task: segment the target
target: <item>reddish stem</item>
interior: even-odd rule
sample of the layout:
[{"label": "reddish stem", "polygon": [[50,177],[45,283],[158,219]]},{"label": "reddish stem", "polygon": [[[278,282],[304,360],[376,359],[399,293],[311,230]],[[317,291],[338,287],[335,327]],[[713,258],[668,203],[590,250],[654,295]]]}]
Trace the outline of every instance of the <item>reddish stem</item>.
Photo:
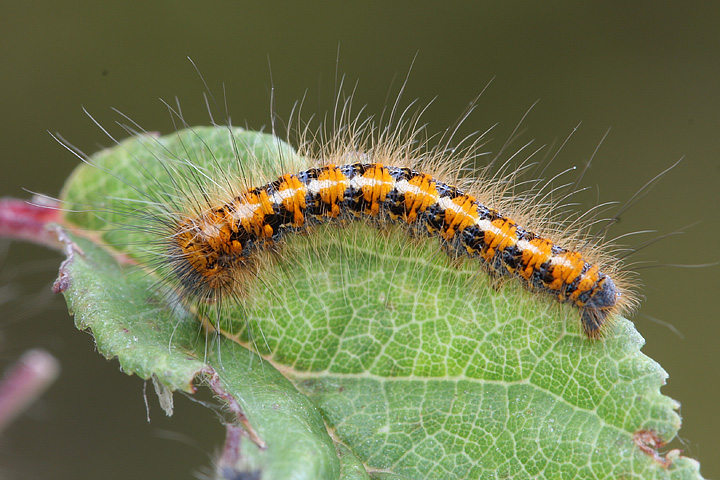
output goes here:
[{"label": "reddish stem", "polygon": [[61,222],[61,211],[58,203],[50,200],[37,200],[34,204],[23,200],[6,197],[0,199],[0,238],[4,237],[17,240],[23,240],[61,250],[62,244],[57,240],[57,235],[47,229],[48,224]]}]

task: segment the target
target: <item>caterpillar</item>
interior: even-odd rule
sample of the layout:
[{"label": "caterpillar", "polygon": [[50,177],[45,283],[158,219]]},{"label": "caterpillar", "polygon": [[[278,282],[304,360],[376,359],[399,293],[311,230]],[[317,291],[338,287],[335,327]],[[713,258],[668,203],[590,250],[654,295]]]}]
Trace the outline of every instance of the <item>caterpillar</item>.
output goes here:
[{"label": "caterpillar", "polygon": [[181,286],[205,298],[212,298],[219,292],[229,295],[236,287],[236,280],[255,251],[280,240],[284,236],[323,221],[345,222],[366,217],[379,220],[381,225],[390,222],[404,223],[414,230],[437,236],[448,249],[477,259],[482,269],[495,277],[516,277],[528,290],[544,293],[579,308],[582,327],[588,338],[598,338],[609,317],[620,309],[628,294],[597,264],[590,263],[580,252],[557,245],[550,240],[524,228],[508,216],[479,202],[475,197],[428,174],[406,167],[388,166],[381,163],[351,163],[342,165],[331,164],[295,173],[286,173],[276,180],[249,190],[222,204],[180,221],[170,239],[168,251]]},{"label": "caterpillar", "polygon": [[[567,226],[541,188],[514,194],[522,167],[507,175],[508,163],[494,173],[490,164],[474,179],[463,178],[458,172],[476,158],[482,135],[473,138],[470,147],[450,146],[450,139],[441,138],[436,146],[429,146],[418,126],[419,116],[397,120],[380,129],[372,119],[350,118],[350,102],[340,106],[340,122],[324,141],[306,127],[295,130],[300,135],[298,153],[282,144],[270,165],[242,165],[239,150],[253,151],[253,145],[239,146],[237,136],[252,133],[229,126],[204,127],[177,132],[181,144],[180,153],[170,151],[162,139],[134,127],[124,127],[146,150],[134,159],[138,178],[118,178],[138,193],[139,198],[111,202],[109,212],[124,232],[132,222],[131,230],[151,234],[150,256],[143,261],[189,303],[222,305],[229,299],[241,299],[266,251],[281,252],[284,237],[309,231],[321,222],[341,225],[364,220],[382,229],[392,224],[403,226],[411,236],[435,236],[445,251],[455,257],[467,257],[493,279],[518,281],[528,290],[577,308],[583,333],[590,339],[599,339],[613,315],[629,313],[637,303],[629,273],[611,252],[610,244],[588,233],[592,221],[579,219]],[[207,151],[206,136],[222,138],[227,151]],[[93,168],[98,166],[95,157],[86,156],[64,144]],[[209,155],[210,170],[196,162],[196,155]],[[150,182],[162,191],[148,194],[141,185]],[[218,160],[227,155],[232,159],[236,172]],[[99,167],[117,179],[110,166]],[[89,200],[85,204],[97,209],[97,203]],[[184,122],[182,115],[170,108],[171,112]],[[83,203],[65,198],[69,205]],[[165,180],[155,177],[155,168]]]}]

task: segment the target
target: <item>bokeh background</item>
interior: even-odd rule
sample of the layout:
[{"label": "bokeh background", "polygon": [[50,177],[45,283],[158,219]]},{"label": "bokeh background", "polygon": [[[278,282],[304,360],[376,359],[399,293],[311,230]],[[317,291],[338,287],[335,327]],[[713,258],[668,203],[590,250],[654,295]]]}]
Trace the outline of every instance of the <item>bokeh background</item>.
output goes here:
[{"label": "bokeh background", "polygon": [[[233,122],[257,129],[269,127],[271,89],[274,85],[276,112],[286,119],[295,101],[305,97],[304,113],[324,113],[332,107],[338,73],[351,87],[358,83],[355,104],[377,114],[397,95],[398,87],[409,74],[404,103],[418,99],[421,106],[435,99],[424,118],[430,132],[439,132],[456,120],[467,105],[492,80],[462,132],[482,131],[497,123],[487,149],[497,152],[529,107],[540,100],[524,123],[523,140],[535,139],[536,145],[559,143],[582,121],[582,125],[556,160],[554,171],[586,163],[607,129],[611,128],[582,184],[593,188],[582,199],[584,209],[599,201],[626,201],[649,179],[682,157],[686,159],[624,216],[612,235],[653,228],[646,240],[682,229],[685,233],[656,242],[631,259],[657,266],[640,270],[646,298],[634,321],[647,342],[643,351],[662,365],[671,375],[663,392],[681,402],[684,425],[673,446],[700,460],[705,477],[719,477],[720,373],[718,294],[720,267],[678,268],[669,264],[701,264],[720,260],[720,33],[720,5],[712,2],[529,2],[286,2],[196,1],[106,2],[67,0],[63,2],[29,1],[0,3],[0,195],[29,196],[22,188],[55,196],[77,161],[46,132],[58,132],[87,153],[111,143],[81,110],[83,106],[105,126],[119,119],[110,107],[121,110],[149,130],[171,133],[173,121],[159,99],[179,98],[189,123],[208,124],[202,82],[186,57],[191,56],[218,97],[225,86]],[[212,411],[177,395],[175,416],[167,420],[150,393],[151,423],[147,424],[142,383],[95,353],[91,336],[76,331],[61,299],[48,292],[62,256],[55,252],[29,245],[0,243],[0,282],[14,291],[0,300],[0,366],[6,366],[29,347],[44,346],[61,359],[62,375],[44,397],[0,436],[0,475],[4,478],[191,478],[220,449],[224,433]]]}]

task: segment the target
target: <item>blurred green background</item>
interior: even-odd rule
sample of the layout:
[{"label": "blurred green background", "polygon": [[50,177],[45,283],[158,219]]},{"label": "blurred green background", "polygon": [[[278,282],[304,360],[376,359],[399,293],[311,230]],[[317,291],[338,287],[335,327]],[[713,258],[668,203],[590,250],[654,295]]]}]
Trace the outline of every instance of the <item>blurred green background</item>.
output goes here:
[{"label": "blurred green background", "polygon": [[[671,375],[663,392],[681,402],[684,421],[680,439],[671,445],[700,460],[705,477],[719,477],[720,328],[717,307],[720,267],[680,269],[667,264],[698,264],[720,260],[720,35],[720,4],[708,2],[605,2],[595,5],[566,2],[311,2],[229,2],[157,1],[153,2],[29,1],[0,3],[0,143],[3,147],[0,195],[29,196],[22,188],[55,196],[77,161],[46,132],[58,132],[86,153],[111,143],[81,110],[83,106],[105,126],[119,119],[110,107],[121,110],[149,130],[170,133],[173,124],[160,98],[172,102],[178,96],[190,124],[208,124],[202,83],[186,56],[193,58],[213,91],[221,97],[224,83],[233,123],[258,129],[269,126],[271,85],[279,117],[287,118],[295,101],[305,97],[304,114],[324,113],[332,107],[337,71],[351,87],[358,83],[355,104],[377,114],[395,97],[415,58],[403,102],[433,103],[424,118],[431,132],[440,132],[458,118],[466,106],[494,78],[462,132],[483,131],[498,122],[487,150],[496,152],[532,103],[541,100],[524,123],[523,140],[536,139],[536,145],[561,142],[580,121],[581,127],[557,159],[553,171],[586,162],[608,128],[612,128],[582,183],[593,189],[582,197],[584,209],[598,201],[626,201],[648,180],[684,155],[686,159],[624,216],[612,235],[647,229],[658,230],[644,239],[682,229],[687,233],[661,240],[630,259],[658,266],[640,270],[646,298],[634,321],[647,342],[644,352],[659,362]],[[0,281],[16,292],[0,299],[2,367],[30,346],[43,346],[61,358],[63,373],[47,394],[0,437],[0,475],[4,478],[191,478],[221,446],[224,433],[213,412],[177,395],[175,417],[167,420],[150,393],[152,423],[146,423],[142,381],[126,376],[94,352],[91,336],[75,331],[62,299],[48,292],[62,256],[38,246],[0,243]]]}]

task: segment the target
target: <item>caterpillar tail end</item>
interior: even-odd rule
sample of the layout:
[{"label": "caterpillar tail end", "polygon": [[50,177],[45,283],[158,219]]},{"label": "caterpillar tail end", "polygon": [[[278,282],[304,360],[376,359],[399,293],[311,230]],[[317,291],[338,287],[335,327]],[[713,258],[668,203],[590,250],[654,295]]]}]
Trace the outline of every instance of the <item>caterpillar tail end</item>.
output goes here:
[{"label": "caterpillar tail end", "polygon": [[618,308],[618,301],[621,294],[615,284],[609,276],[604,276],[598,283],[586,303],[580,307],[581,315],[581,321],[584,332],[588,338],[596,340],[601,338],[611,316],[617,312]]}]

